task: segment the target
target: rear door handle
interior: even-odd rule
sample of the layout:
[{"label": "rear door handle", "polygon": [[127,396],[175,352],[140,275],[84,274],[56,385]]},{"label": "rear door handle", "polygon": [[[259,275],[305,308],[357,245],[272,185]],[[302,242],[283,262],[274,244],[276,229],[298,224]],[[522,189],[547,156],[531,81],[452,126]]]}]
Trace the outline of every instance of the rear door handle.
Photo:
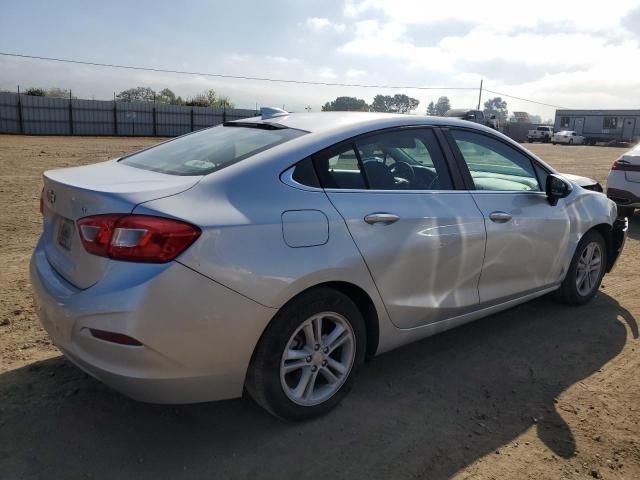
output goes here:
[{"label": "rear door handle", "polygon": [[498,223],[505,223],[511,220],[512,219],[512,215],[502,211],[495,211],[490,214],[489,217],[493,222]]},{"label": "rear door handle", "polygon": [[399,220],[399,216],[389,213],[373,213],[368,215],[364,217],[365,222],[372,225],[380,223],[386,225],[391,224]]}]

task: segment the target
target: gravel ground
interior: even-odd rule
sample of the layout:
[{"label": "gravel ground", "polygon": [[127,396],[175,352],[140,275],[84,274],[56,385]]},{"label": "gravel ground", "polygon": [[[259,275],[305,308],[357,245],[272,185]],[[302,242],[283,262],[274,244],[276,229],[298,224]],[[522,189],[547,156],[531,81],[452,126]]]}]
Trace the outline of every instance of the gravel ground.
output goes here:
[{"label": "gravel ground", "polygon": [[[41,228],[38,204],[43,170],[85,164],[108,159],[159,141],[151,138],[89,138],[0,136],[0,420],[0,478],[294,478],[466,478],[481,479],[640,478],[640,362],[637,320],[640,316],[640,214],[632,219],[628,243],[615,271],[606,277],[599,295],[585,308],[568,308],[543,298],[373,359],[364,369],[352,393],[338,409],[322,419],[302,424],[285,424],[265,414],[248,399],[186,406],[160,406],[136,403],[107,388],[70,365],[49,342],[34,314],[27,271],[29,257]],[[604,147],[566,147],[536,144],[525,145],[561,171],[591,176],[604,183],[610,164],[624,150]]]}]

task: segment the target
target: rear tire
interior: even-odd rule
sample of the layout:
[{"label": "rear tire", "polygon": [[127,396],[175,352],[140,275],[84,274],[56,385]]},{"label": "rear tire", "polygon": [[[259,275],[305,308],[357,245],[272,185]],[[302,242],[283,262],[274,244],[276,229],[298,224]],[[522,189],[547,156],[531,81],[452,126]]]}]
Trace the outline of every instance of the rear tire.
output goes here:
[{"label": "rear tire", "polygon": [[582,305],[590,301],[597,293],[605,272],[607,257],[606,245],[603,236],[595,230],[591,230],[584,235],[577,247],[564,280],[556,294],[556,299],[568,305]]},{"label": "rear tire", "polygon": [[363,317],[356,305],[349,297],[334,289],[323,287],[303,293],[280,310],[265,331],[256,348],[249,369],[245,386],[248,392],[258,404],[277,417],[291,421],[306,420],[325,414],[338,405],[351,389],[355,377],[365,358],[366,342],[366,329]]}]

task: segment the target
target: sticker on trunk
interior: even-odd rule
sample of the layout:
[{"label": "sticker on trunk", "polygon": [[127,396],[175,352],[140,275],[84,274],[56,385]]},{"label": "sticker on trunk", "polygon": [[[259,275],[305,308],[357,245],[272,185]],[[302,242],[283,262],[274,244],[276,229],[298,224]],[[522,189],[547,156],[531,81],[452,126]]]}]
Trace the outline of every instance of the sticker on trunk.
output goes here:
[{"label": "sticker on trunk", "polygon": [[61,218],[59,225],[57,240],[60,246],[67,250],[70,250],[72,242],[74,226],[74,222],[71,220],[65,218]]}]

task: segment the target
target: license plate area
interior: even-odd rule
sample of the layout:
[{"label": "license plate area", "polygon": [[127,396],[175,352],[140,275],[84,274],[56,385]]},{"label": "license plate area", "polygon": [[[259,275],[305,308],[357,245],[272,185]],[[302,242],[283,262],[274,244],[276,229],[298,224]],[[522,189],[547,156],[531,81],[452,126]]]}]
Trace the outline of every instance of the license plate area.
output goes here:
[{"label": "license plate area", "polygon": [[59,223],[57,238],[58,244],[63,248],[68,251],[70,251],[72,246],[74,227],[74,223],[72,220],[62,217],[61,216]]}]

